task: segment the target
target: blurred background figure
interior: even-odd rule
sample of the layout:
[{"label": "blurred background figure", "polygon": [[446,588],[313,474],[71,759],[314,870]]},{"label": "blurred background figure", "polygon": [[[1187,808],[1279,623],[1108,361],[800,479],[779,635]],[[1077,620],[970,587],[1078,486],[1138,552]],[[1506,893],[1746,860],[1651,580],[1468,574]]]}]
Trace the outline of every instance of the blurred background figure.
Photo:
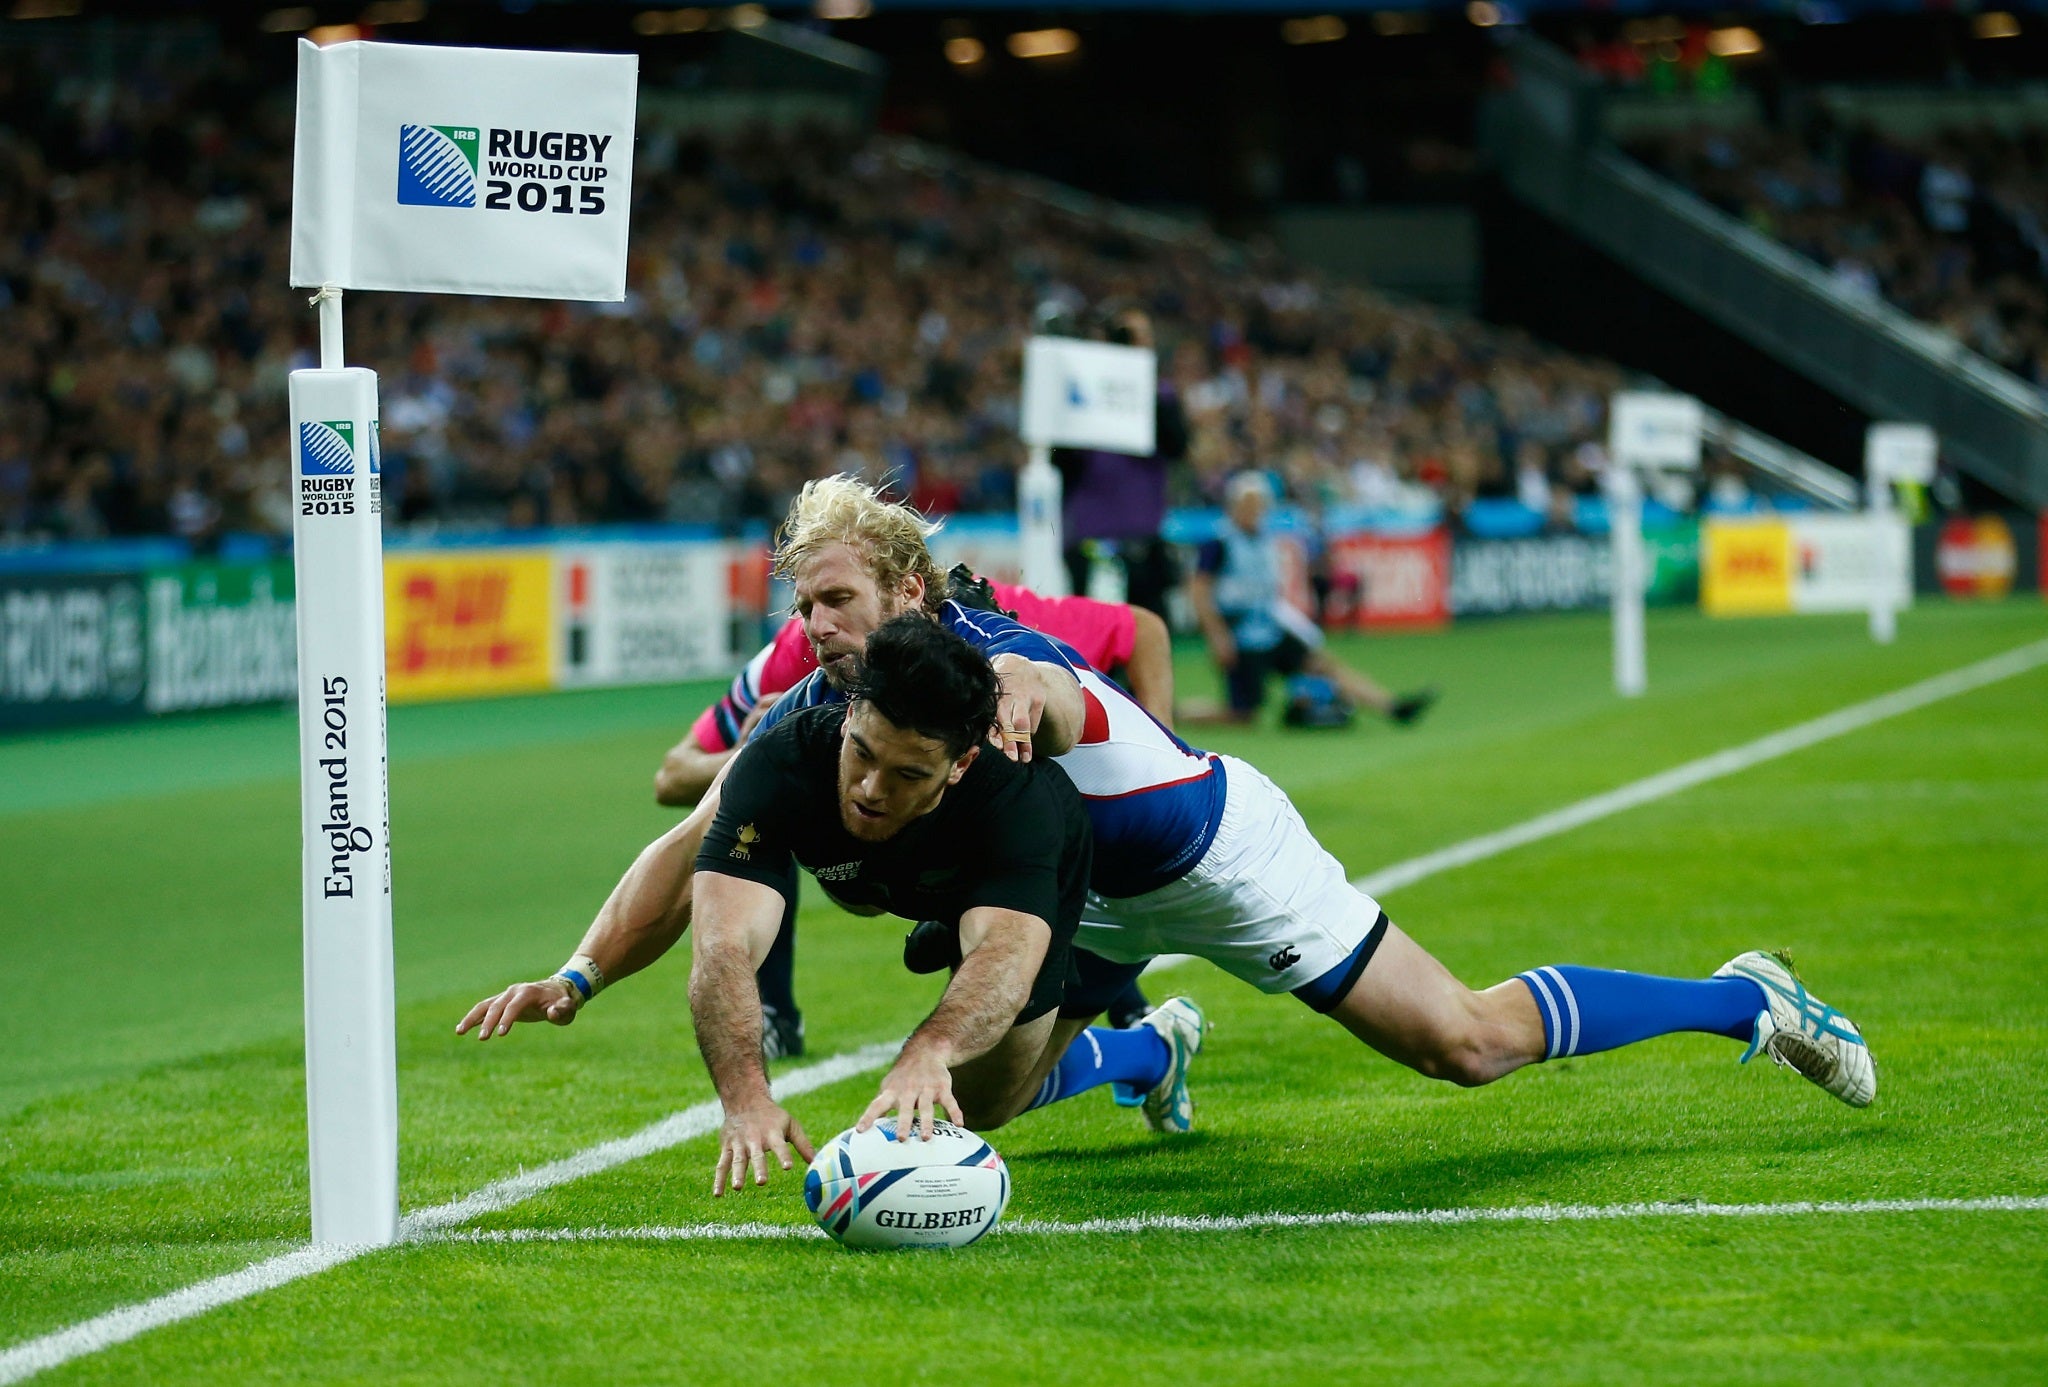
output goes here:
[{"label": "blurred background figure", "polygon": [[[1169,470],[1187,454],[1188,430],[1186,416],[1172,380],[1161,377],[1156,404],[1156,446],[1153,456],[1142,457],[1097,450],[1055,449],[1051,457],[1064,482],[1063,528],[1071,592],[1094,596],[1091,581],[1096,563],[1121,561],[1125,579],[1124,601],[1165,617],[1167,592],[1178,582],[1179,569],[1161,532],[1167,514]],[[1133,303],[1111,302],[1098,311],[1094,336],[1116,344],[1154,349],[1157,345],[1149,314]]]},{"label": "blurred background figure", "polygon": [[1225,516],[1217,537],[1201,545],[1188,591],[1206,644],[1226,683],[1225,708],[1185,707],[1183,716],[1191,721],[1251,722],[1260,711],[1269,675],[1278,674],[1290,678],[1290,722],[1305,725],[1344,725],[1352,707],[1367,708],[1402,726],[1417,720],[1439,696],[1433,688],[1397,695],[1331,656],[1315,621],[1285,597],[1280,542],[1267,526],[1272,499],[1270,484],[1261,472],[1243,472],[1232,477],[1227,486]]}]

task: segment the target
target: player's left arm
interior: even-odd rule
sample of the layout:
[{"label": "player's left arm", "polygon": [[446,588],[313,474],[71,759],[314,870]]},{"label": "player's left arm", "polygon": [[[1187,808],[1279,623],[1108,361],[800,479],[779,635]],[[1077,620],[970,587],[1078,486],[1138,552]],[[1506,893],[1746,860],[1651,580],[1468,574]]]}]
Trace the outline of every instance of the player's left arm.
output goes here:
[{"label": "player's left arm", "polygon": [[959,931],[963,959],[934,1012],[912,1033],[857,1126],[862,1131],[892,1110],[898,1111],[897,1139],[908,1140],[915,1119],[927,1140],[941,1111],[955,1123],[966,1125],[952,1088],[952,1069],[993,1049],[1006,1036],[1029,1001],[1033,985],[1053,938],[1049,924],[1038,916],[1006,908],[987,906],[970,909],[961,916]]}]

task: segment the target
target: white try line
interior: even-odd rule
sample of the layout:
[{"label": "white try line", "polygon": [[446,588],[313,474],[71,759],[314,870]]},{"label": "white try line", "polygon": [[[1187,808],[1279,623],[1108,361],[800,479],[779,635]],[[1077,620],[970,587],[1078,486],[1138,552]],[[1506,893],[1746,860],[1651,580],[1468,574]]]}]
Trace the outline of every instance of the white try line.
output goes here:
[{"label": "white try line", "polygon": [[[993,1236],[1016,1237],[1160,1232],[1205,1233],[1307,1228],[1439,1227],[1477,1224],[1593,1222],[1666,1218],[1745,1218],[1838,1215],[2017,1213],[2048,1212],[2048,1196],[1998,1196],[1992,1197],[1723,1204],[1696,1202],[1655,1202],[1606,1205],[1547,1205],[1308,1213],[1276,1212],[1237,1216],[1148,1215],[1075,1221],[1028,1220],[997,1225]],[[750,1222],[631,1227],[467,1229],[436,1235],[436,1241],[500,1244],[531,1243],[811,1240],[826,1236],[817,1225]]]},{"label": "white try line", "polygon": [[[308,1277],[377,1250],[369,1245],[315,1244],[141,1303],[111,1311],[70,1327],[13,1346],[0,1353],[0,1384],[11,1384],[74,1359],[104,1350],[154,1330]],[[722,1125],[722,1107],[714,1100],[683,1109],[635,1134],[596,1145],[563,1159],[489,1184],[461,1199],[415,1211],[401,1221],[401,1238],[414,1241],[503,1209],[552,1189],[714,1132]],[[772,1088],[778,1099],[787,1099],[881,1067],[894,1057],[898,1043],[872,1045],[794,1070],[777,1079]]]},{"label": "white try line", "polygon": [[[1473,863],[1943,700],[2048,665],[2047,639],[1926,680],[1492,833],[1372,873],[1355,884],[1375,896],[1454,868]],[[148,1332],[353,1260],[373,1248],[312,1245],[0,1351],[0,1387]],[[641,1132],[492,1184],[460,1200],[417,1211],[402,1220],[402,1235],[412,1238],[429,1236],[564,1184],[713,1132],[722,1120],[719,1105],[711,1101],[679,1112]],[[778,1096],[789,1097],[879,1068],[894,1056],[895,1045],[876,1045],[788,1072],[774,1085]],[[1333,1221],[1378,1215],[1272,1215]],[[1183,960],[1172,957],[1156,960],[1155,968]]]}]

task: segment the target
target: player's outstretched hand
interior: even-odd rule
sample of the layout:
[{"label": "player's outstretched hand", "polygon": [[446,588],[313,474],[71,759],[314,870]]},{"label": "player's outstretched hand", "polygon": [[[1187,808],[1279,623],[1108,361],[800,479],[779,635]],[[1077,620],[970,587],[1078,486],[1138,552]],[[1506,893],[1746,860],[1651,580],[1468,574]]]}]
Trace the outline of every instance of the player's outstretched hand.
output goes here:
[{"label": "player's outstretched hand", "polygon": [[964,1116],[954,1096],[949,1067],[934,1057],[907,1052],[900,1056],[883,1082],[879,1093],[855,1125],[858,1131],[867,1131],[875,1122],[893,1110],[898,1112],[896,1140],[909,1141],[914,1125],[924,1141],[934,1136],[934,1121],[942,1112],[956,1124],[966,1126]]},{"label": "player's outstretched hand", "polygon": [[476,1028],[479,1041],[506,1034],[514,1023],[544,1020],[565,1026],[571,1023],[580,1008],[580,999],[569,982],[557,975],[544,980],[516,984],[500,993],[479,1001],[456,1026],[456,1034],[462,1035]]},{"label": "player's outstretched hand", "polygon": [[991,663],[999,678],[1000,692],[996,726],[992,729],[989,740],[1013,761],[1027,762],[1033,759],[1032,738],[1041,721],[1047,697],[1043,677],[1030,660],[1014,652],[996,656]]},{"label": "player's outstretched hand", "polygon": [[721,1197],[728,1190],[738,1191],[746,1186],[749,1170],[757,1187],[768,1184],[767,1158],[772,1153],[784,1171],[792,1170],[791,1148],[807,1163],[815,1159],[815,1149],[798,1121],[781,1107],[769,1101],[756,1108],[726,1114],[722,1130],[720,1154],[714,1173],[713,1198]]}]

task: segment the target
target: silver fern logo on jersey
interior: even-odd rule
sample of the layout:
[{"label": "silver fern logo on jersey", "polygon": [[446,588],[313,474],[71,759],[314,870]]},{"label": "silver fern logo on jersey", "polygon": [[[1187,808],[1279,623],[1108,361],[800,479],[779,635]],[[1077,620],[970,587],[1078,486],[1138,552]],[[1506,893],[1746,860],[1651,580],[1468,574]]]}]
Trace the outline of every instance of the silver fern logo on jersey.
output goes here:
[{"label": "silver fern logo on jersey", "polygon": [[474,126],[405,124],[400,128],[397,202],[407,205],[473,209],[477,205],[480,131]]}]

